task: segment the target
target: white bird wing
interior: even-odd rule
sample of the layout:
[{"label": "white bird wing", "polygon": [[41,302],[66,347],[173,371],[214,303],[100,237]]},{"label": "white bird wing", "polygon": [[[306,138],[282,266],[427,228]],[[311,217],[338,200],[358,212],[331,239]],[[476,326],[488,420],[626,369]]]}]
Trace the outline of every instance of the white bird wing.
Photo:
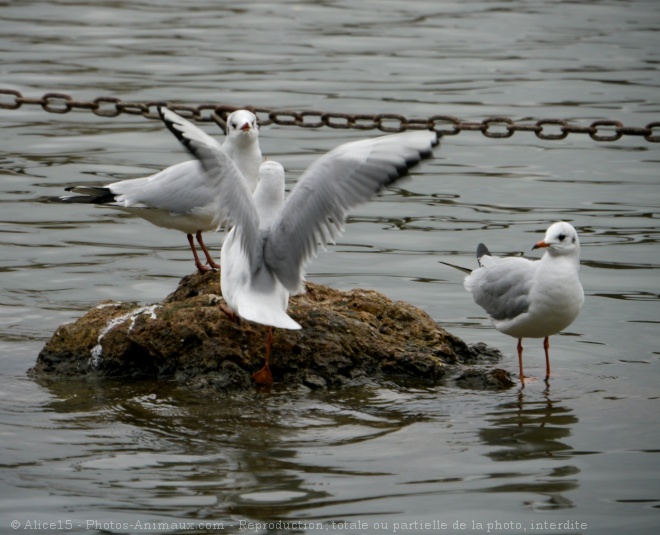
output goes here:
[{"label": "white bird wing", "polygon": [[231,226],[238,226],[241,230],[241,245],[248,257],[251,266],[255,266],[260,260],[262,256],[262,241],[259,229],[259,217],[249,188],[232,159],[228,157],[217,142],[196,126],[166,108],[159,108],[160,115],[167,127],[188,150],[197,158],[209,180],[218,185],[212,194],[220,199],[221,220],[227,220]]},{"label": "white bird wing", "polygon": [[196,159],[175,165],[148,177],[124,180],[106,186],[115,196],[115,204],[124,207],[139,207],[156,208],[166,210],[173,214],[185,214],[214,201],[215,195],[215,186],[208,178],[201,164]]},{"label": "white bird wing", "polygon": [[355,206],[368,200],[385,186],[407,174],[407,170],[432,154],[432,148],[439,143],[436,133],[431,131],[413,131],[349,143],[339,146],[318,159],[306,170],[288,197],[278,217],[271,227],[267,242],[264,247],[264,261],[275,273],[282,284],[291,292],[298,292],[302,283],[304,265],[316,256],[319,248],[334,240],[342,231],[348,210]]},{"label": "white bird wing", "polygon": [[512,257],[500,258],[489,256],[483,256],[480,260],[482,265],[465,278],[464,285],[466,289],[472,293],[475,302],[485,310],[492,319],[499,321],[510,320],[526,312],[530,306],[530,294],[534,281],[534,276],[538,267],[538,261],[533,261],[520,257]]},{"label": "white bird wing", "polygon": [[[192,160],[169,167],[162,171],[147,177],[120,181],[109,185],[108,189],[115,194],[117,204],[124,207],[141,206],[156,208],[166,210],[174,214],[181,214],[188,213],[196,208],[209,204],[215,197],[215,186],[206,174],[200,162]],[[222,147],[220,143],[200,129],[196,129],[195,138],[209,148],[222,151]]]}]

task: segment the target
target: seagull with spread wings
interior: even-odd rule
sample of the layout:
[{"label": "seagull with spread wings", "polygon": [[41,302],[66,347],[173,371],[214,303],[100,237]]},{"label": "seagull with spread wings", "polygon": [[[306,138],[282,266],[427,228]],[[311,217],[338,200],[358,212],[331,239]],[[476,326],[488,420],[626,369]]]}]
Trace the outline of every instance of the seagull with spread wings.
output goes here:
[{"label": "seagull with spread wings", "polygon": [[236,165],[198,128],[168,109],[161,108],[160,113],[166,125],[199,161],[211,180],[217,182],[222,219],[227,219],[231,228],[221,249],[221,292],[230,310],[241,318],[269,326],[265,366],[252,377],[259,383],[272,384],[269,359],[273,328],[300,329],[301,325],[287,314],[289,294],[304,291],[304,268],[327,243],[332,242],[341,234],[349,209],[367,201],[385,186],[406,175],[409,169],[432,154],[432,149],[438,142],[437,133],[427,130],[413,131],[343,144],[311,163],[285,200],[284,170],[278,162],[266,161],[261,165],[259,185],[252,196]]}]

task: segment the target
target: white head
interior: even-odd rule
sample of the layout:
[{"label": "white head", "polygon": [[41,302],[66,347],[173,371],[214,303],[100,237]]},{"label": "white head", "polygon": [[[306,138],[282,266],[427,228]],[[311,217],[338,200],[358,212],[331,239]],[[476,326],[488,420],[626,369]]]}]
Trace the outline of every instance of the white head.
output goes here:
[{"label": "white head", "polygon": [[261,230],[269,227],[278,214],[281,207],[284,202],[285,192],[285,172],[283,167],[280,163],[270,160],[266,160],[260,165],[259,174],[259,181],[253,197],[259,216]]},{"label": "white head", "polygon": [[258,128],[256,116],[251,112],[247,110],[236,110],[229,115],[226,122],[227,126],[227,136],[238,140],[241,139],[254,139],[258,138]]},{"label": "white head", "polygon": [[260,182],[273,187],[284,192],[284,186],[285,172],[283,166],[278,162],[271,160],[266,160],[261,163],[259,171]]},{"label": "white head", "polygon": [[544,239],[534,245],[533,249],[542,248],[547,248],[548,252],[551,256],[564,256],[573,255],[579,258],[580,243],[577,232],[573,226],[566,222],[560,221],[550,226],[547,230]]}]

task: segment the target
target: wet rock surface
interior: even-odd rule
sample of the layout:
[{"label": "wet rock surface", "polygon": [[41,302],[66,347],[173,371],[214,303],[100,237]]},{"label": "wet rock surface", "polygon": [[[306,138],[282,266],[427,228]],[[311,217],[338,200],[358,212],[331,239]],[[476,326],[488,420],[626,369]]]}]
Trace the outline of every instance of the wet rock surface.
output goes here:
[{"label": "wet rock surface", "polygon": [[[218,273],[195,274],[182,278],[177,289],[160,303],[147,306],[131,303],[102,302],[75,322],[60,326],[42,350],[30,374],[37,377],[65,377],[70,376],[152,378],[176,380],[195,390],[226,391],[252,389],[251,375],[263,365],[268,327],[249,322],[231,320],[220,308],[221,300]],[[394,302],[378,292],[365,290],[340,291],[308,282],[305,294],[290,297],[289,314],[304,327],[299,332],[274,328],[270,366],[276,383],[303,385],[315,389],[370,382],[413,379],[428,384],[437,384],[464,367],[485,363],[489,365],[500,358],[497,351],[482,345],[470,347],[436,323],[424,312],[404,302]],[[509,373],[484,366],[488,381],[468,381],[471,388],[507,388],[510,381]]]}]

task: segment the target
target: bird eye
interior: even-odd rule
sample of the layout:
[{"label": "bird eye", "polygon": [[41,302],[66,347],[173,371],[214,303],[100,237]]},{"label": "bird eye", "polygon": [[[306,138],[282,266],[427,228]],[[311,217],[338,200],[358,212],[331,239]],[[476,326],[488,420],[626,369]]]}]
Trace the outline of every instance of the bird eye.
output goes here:
[{"label": "bird eye", "polygon": [[235,129],[237,128],[237,123],[235,122],[231,122],[231,126],[234,130]]},{"label": "bird eye", "polygon": [[560,234],[558,237],[558,238],[561,243],[562,240],[563,242],[566,237],[566,235],[564,234]]}]

